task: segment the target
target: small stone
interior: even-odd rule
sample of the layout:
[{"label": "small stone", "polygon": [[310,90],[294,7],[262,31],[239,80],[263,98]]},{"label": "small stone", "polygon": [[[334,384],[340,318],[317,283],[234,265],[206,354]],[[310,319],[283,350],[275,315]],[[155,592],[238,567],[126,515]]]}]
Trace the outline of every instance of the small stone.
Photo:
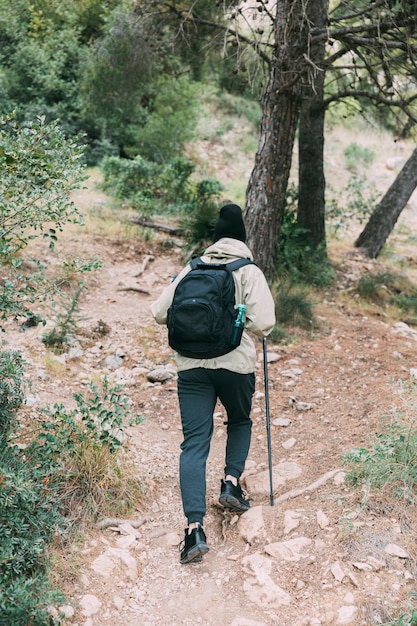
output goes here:
[{"label": "small stone", "polygon": [[277,418],[273,420],[272,424],[276,426],[285,427],[289,426],[291,424],[291,420],[287,418]]},{"label": "small stone", "polygon": [[295,406],[296,410],[301,411],[305,411],[310,410],[314,408],[314,406],[312,403],[302,402],[297,402]]},{"label": "small stone", "polygon": [[173,378],[173,376],[171,372],[169,372],[166,368],[158,367],[160,368],[156,368],[148,373],[147,376],[148,381],[153,382],[151,383],[158,382],[162,383]]},{"label": "small stone", "polygon": [[385,548],[385,552],[392,556],[395,556],[401,558],[408,558],[408,553],[400,546],[396,544],[388,544]]},{"label": "small stone", "polygon": [[338,561],[337,561],[333,563],[331,567],[331,571],[334,577],[338,582],[342,582],[345,577],[345,573],[341,567]]},{"label": "small stone", "polygon": [[87,617],[95,614],[100,610],[101,604],[100,600],[95,596],[90,594],[86,594],[86,595],[82,597],[80,601],[80,605],[83,610],[83,614]]},{"label": "small stone", "polygon": [[330,523],[328,518],[324,512],[321,509],[317,511],[316,515],[317,521],[320,527],[320,528],[324,529],[329,526]]},{"label": "small stone", "polygon": [[352,605],[347,606],[343,606],[339,609],[338,614],[337,625],[342,626],[354,623],[355,617],[357,612],[357,608]]}]

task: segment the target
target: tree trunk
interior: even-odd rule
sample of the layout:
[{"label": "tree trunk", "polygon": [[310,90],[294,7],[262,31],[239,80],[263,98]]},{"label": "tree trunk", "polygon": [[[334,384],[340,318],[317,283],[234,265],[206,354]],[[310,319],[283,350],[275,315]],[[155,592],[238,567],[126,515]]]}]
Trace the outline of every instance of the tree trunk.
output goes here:
[{"label": "tree trunk", "polygon": [[[310,47],[311,72],[303,83],[302,98],[299,127],[299,195],[297,217],[297,223],[307,231],[306,238],[309,245],[314,251],[321,244],[326,244],[325,221],[325,186],[324,163],[324,129],[325,111],[323,103],[325,72],[323,68],[326,40],[322,38]],[[326,26],[328,17],[328,0],[311,0],[306,6],[308,18],[315,28],[321,29]]]},{"label": "tree trunk", "polygon": [[297,67],[305,49],[303,34],[303,9],[301,0],[278,0],[276,10],[275,33],[275,47],[271,64],[269,80],[262,102],[262,115],[258,148],[252,173],[248,185],[246,199],[246,223],[248,234],[248,245],[252,249],[255,260],[264,272],[268,281],[274,278],[277,253],[277,245],[286,198],[286,192],[292,161],[292,155],[301,102]]},{"label": "tree trunk", "polygon": [[412,154],[407,161],[395,180],[373,212],[363,231],[355,242],[355,246],[366,256],[370,258],[377,258],[377,257],[394,227],[401,213],[417,185],[417,148],[415,148]]}]

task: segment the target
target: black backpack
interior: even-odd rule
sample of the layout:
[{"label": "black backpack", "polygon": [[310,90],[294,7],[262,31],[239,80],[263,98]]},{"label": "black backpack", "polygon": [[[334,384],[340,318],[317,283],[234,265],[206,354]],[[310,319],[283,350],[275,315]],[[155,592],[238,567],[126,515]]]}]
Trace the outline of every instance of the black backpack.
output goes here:
[{"label": "black backpack", "polygon": [[231,345],[231,341],[234,323],[238,312],[235,306],[235,286],[232,272],[247,264],[254,264],[248,259],[239,259],[226,264],[204,263],[199,257],[190,261],[191,269],[177,285],[172,302],[167,314],[168,340],[170,346],[177,352],[183,356],[199,359],[212,358],[223,355],[235,349],[237,345]]}]

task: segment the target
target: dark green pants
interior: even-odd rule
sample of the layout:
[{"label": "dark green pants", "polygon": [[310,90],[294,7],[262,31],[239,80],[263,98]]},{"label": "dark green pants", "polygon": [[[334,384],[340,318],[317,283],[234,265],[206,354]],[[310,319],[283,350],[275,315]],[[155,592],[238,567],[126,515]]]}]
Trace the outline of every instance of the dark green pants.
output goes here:
[{"label": "dark green pants", "polygon": [[238,480],[243,472],[250,446],[252,422],[250,418],[252,399],[255,388],[255,373],[240,374],[223,369],[212,370],[200,368],[178,372],[178,391],[183,433],[180,458],[180,483],[184,513],[189,523],[198,522],[202,523],[206,510],[206,466],[213,430],[213,414],[217,400],[221,401],[227,413],[227,438],[224,474],[235,476]]}]

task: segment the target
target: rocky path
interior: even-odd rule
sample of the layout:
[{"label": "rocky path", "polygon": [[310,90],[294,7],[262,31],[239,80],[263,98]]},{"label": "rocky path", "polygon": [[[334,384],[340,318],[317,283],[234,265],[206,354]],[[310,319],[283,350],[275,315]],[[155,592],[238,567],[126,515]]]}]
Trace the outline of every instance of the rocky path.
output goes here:
[{"label": "rocky path", "polygon": [[[81,565],[77,580],[67,584],[66,624],[84,626],[275,626],[363,625],[383,623],[416,591],[415,520],[408,511],[401,520],[383,509],[383,501],[367,508],[360,506],[362,494],[346,484],[342,453],[367,443],[369,435],[378,431],[382,417],[403,408],[397,382],[410,379],[416,360],[417,334],[404,325],[391,325],[358,313],[350,314],[330,297],[316,307],[322,325],[314,340],[300,336],[292,345],[269,345],[269,384],[274,493],[274,506],[270,502],[262,355],[260,342],[256,392],[253,409],[253,440],[245,474],[245,486],[252,499],[252,509],[239,517],[223,512],[217,501],[222,473],[225,439],[224,413],[219,405],[215,414],[215,427],[207,473],[208,514],[204,523],[210,550],[201,563],[180,565],[178,547],[184,528],[178,482],[178,457],[181,434],[177,401],[175,368],[163,328],[156,327],[150,315],[149,305],[181,264],[176,252],[160,252],[127,242],[120,244],[98,238],[82,244],[102,257],[104,265],[91,282],[81,308],[87,340],[80,339],[79,349],[56,358],[57,370],[45,368],[45,350],[39,338],[44,329],[33,328],[24,333],[9,332],[8,337],[26,351],[30,376],[37,382],[30,400],[33,407],[60,399],[70,401],[72,392],[82,390],[89,379],[104,374],[125,385],[125,393],[132,399],[134,410],[146,420],[129,431],[129,449],[148,490],[144,505],[131,520],[114,520],[104,527],[93,529],[70,555]],[[92,340],[98,322],[106,323],[108,334]]]}]

